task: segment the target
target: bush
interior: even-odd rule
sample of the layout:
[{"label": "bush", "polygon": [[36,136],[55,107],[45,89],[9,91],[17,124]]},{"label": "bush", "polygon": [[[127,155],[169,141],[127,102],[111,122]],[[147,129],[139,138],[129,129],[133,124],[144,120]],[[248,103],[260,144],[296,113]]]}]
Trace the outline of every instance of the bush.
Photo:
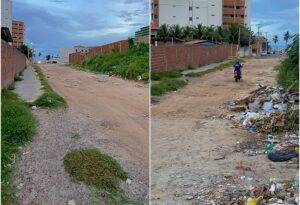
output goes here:
[{"label": "bush", "polygon": [[169,91],[175,91],[182,87],[184,87],[187,83],[186,81],[178,79],[163,78],[160,82],[151,86],[151,95],[154,96],[159,96],[164,94]]},{"label": "bush", "polygon": [[182,76],[181,71],[177,70],[171,70],[169,71],[164,71],[155,73],[151,73],[151,79],[155,81],[162,80],[160,79],[167,78],[178,78]]},{"label": "bush", "polygon": [[287,57],[282,63],[279,67],[278,83],[284,87],[285,88],[292,86],[291,90],[298,91],[299,85],[299,35],[298,35],[294,37],[293,42],[289,45],[287,49],[286,48]]},{"label": "bush", "polygon": [[133,79],[135,80],[141,78],[144,80],[148,81],[149,73],[149,44],[139,44],[135,46],[132,46],[127,50],[123,52],[113,52],[108,54],[100,55],[95,56],[87,59],[81,63],[75,66],[82,70],[86,70],[91,71],[97,73],[103,73],[115,75],[127,79]]}]

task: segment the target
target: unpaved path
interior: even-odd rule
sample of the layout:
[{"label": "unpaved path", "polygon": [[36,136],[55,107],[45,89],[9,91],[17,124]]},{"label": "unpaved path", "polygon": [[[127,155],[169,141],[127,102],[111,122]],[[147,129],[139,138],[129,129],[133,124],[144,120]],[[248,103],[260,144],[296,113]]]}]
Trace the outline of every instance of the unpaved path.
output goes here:
[{"label": "unpaved path", "polygon": [[[197,196],[203,196],[209,192],[215,195],[215,199],[224,197],[219,195],[217,190],[229,186],[223,183],[209,191],[209,187],[218,180],[222,180],[224,175],[235,176],[239,177],[244,176],[250,180],[249,185],[257,183],[269,182],[270,178],[283,179],[291,179],[295,176],[297,168],[293,167],[289,167],[289,163],[274,163],[268,160],[265,155],[259,155],[251,157],[245,156],[243,153],[233,152],[235,143],[245,138],[245,134],[244,130],[231,128],[230,122],[218,118],[211,118],[218,115],[223,112],[228,112],[226,108],[228,101],[236,99],[256,88],[257,83],[272,85],[276,84],[275,77],[276,73],[272,69],[280,62],[275,59],[253,59],[246,62],[243,69],[243,81],[238,83],[234,83],[232,69],[226,69],[222,71],[212,73],[199,78],[194,78],[187,86],[176,93],[171,93],[164,96],[160,99],[161,102],[152,106],[151,119],[152,124],[151,151],[151,200],[153,205],[156,204],[202,204],[206,201]],[[253,171],[247,172],[234,169],[241,161],[244,166],[250,166]],[[225,159],[215,160],[225,153],[226,155]],[[209,202],[206,204],[213,204],[213,202]]]},{"label": "unpaved path", "polygon": [[[94,74],[78,71],[62,65],[41,65],[43,71],[54,90],[64,97],[68,104],[68,108],[54,111],[40,110],[33,111],[39,121],[38,132],[31,143],[22,150],[22,156],[18,163],[18,167],[16,184],[19,188],[18,194],[21,204],[53,204],[57,205],[65,204],[70,200],[74,200],[76,204],[100,204],[99,195],[84,185],[73,181],[65,171],[63,165],[63,158],[68,151],[83,148],[97,148],[115,158],[129,174],[133,182],[129,185],[125,183],[121,185],[131,197],[143,201],[147,201],[148,189],[148,92],[148,85],[113,77],[98,77]],[[81,135],[79,139],[72,137],[77,133]]]}]

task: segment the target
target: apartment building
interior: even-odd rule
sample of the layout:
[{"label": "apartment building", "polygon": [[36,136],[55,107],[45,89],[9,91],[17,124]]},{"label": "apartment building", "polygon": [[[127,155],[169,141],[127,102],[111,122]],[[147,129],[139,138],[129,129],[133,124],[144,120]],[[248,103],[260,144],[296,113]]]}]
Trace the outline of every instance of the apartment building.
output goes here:
[{"label": "apartment building", "polygon": [[207,26],[226,26],[233,23],[241,24],[245,25],[249,25],[249,19],[250,0],[152,0],[151,11],[151,29],[164,24],[170,25],[191,26],[201,24]]},{"label": "apartment building", "polygon": [[25,36],[25,27],[24,22],[20,21],[13,20],[12,23],[12,34],[13,44],[12,44],[14,47],[18,47],[24,44]]},{"label": "apartment building", "polygon": [[138,43],[149,43],[149,26],[146,26],[139,29],[139,30],[135,32],[135,42]]},{"label": "apartment building", "polygon": [[1,0],[1,27],[7,27],[11,33],[12,31],[12,0]]},{"label": "apartment building", "polygon": [[225,27],[231,24],[250,25],[250,0],[223,0],[223,23],[222,23]]}]

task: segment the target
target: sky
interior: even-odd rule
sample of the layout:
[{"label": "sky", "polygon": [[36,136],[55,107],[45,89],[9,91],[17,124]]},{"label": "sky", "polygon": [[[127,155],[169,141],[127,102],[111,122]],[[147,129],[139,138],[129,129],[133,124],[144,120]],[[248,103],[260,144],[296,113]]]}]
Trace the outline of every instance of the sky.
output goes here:
[{"label": "sky", "polygon": [[13,19],[20,20],[25,22],[25,38],[26,44],[35,49],[36,53],[42,52],[41,58],[45,58],[46,55],[57,55],[60,48],[69,48],[75,45],[96,46],[113,42],[119,40],[128,39],[128,37],[134,37],[134,32],[140,28],[149,24],[149,5],[148,0],[13,0]]},{"label": "sky", "polygon": [[286,44],[282,37],[287,30],[291,34],[299,33],[299,4],[298,0],[251,0],[251,11],[250,9],[251,17],[251,29],[257,34],[257,24],[262,24],[261,30],[265,36],[267,31],[268,32],[267,36],[273,46],[274,46],[272,39],[274,35],[278,35],[279,39],[278,45],[279,49],[283,48]]},{"label": "sky", "polygon": [[[41,52],[43,58],[48,54],[57,55],[59,48],[73,47],[75,45],[95,46],[104,44],[134,36],[134,32],[141,27],[148,25],[149,21],[149,4],[148,0],[13,0],[13,18],[17,20],[21,20],[25,22],[26,30],[26,44],[30,44],[36,51],[36,53]],[[251,0],[251,29],[257,33],[257,24],[262,24],[261,32],[268,32],[269,40],[275,35],[279,36],[279,47],[284,46],[283,36],[284,32],[288,31],[293,34],[298,33],[299,28],[298,23],[299,16],[298,15],[299,7],[298,0]]]}]

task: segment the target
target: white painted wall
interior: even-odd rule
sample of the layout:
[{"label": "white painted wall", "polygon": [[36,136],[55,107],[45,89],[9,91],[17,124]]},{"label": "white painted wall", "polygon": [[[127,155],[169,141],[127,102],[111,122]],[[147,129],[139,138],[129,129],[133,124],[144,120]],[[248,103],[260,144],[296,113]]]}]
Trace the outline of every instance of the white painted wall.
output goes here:
[{"label": "white painted wall", "polygon": [[246,15],[248,16],[244,18],[247,18],[245,20],[245,24],[246,22],[247,26],[250,26],[251,22],[250,23],[251,15],[251,9],[250,11],[251,6],[250,3],[251,5],[251,0],[246,0],[245,6],[247,7],[245,11],[245,15]]},{"label": "white painted wall", "polygon": [[[192,26],[200,24],[207,26],[222,26],[222,0],[159,0],[159,21],[160,25],[164,24],[171,25],[175,25],[177,24],[181,26]],[[192,10],[189,9],[191,6]]]},{"label": "white painted wall", "polygon": [[9,29],[12,34],[12,0],[1,0],[1,27],[5,27],[9,28]]},{"label": "white painted wall", "polygon": [[74,53],[75,51],[75,49],[73,48],[61,48],[59,51],[59,58],[58,62],[62,64],[69,64],[69,54]]}]

